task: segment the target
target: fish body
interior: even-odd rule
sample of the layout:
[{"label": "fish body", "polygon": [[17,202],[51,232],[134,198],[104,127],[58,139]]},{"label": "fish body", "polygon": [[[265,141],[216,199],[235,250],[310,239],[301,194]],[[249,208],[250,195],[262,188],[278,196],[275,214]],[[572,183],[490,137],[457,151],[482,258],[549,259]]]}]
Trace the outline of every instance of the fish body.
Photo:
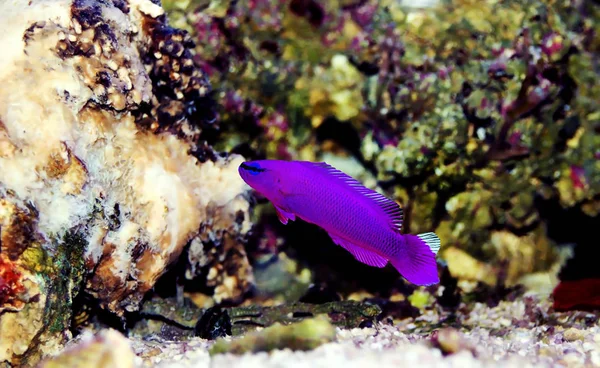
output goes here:
[{"label": "fish body", "polygon": [[298,218],[323,228],[337,245],[342,246],[361,262],[374,267],[385,267],[389,261],[410,282],[420,285],[431,285],[439,282],[435,257],[440,246],[439,238],[433,233],[414,235],[401,233],[403,214],[398,204],[379,193],[365,187],[355,179],[323,162],[264,160],[242,163],[239,168],[240,175],[245,182],[272,202],[282,223]]}]

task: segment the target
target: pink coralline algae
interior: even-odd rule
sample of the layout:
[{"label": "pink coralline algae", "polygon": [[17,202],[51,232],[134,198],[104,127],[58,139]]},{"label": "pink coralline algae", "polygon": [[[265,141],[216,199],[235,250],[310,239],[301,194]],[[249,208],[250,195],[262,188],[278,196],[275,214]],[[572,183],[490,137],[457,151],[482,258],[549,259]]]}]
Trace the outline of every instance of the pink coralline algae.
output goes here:
[{"label": "pink coralline algae", "polygon": [[563,48],[563,37],[556,33],[551,33],[546,36],[542,39],[540,46],[543,52],[548,56],[552,56],[560,52]]},{"label": "pink coralline algae", "polygon": [[584,168],[580,166],[572,165],[570,168],[570,177],[573,183],[573,187],[580,189],[584,189],[586,185],[585,172]]}]

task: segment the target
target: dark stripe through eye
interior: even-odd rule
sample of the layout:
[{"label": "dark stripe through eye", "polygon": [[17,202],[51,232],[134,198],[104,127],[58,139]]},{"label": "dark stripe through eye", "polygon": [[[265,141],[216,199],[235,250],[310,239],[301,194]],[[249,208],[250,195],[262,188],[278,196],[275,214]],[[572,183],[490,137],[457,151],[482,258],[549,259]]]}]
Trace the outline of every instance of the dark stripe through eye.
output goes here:
[{"label": "dark stripe through eye", "polygon": [[255,166],[251,166],[244,163],[242,163],[241,166],[244,169],[253,172],[257,173],[266,171],[266,169]]}]

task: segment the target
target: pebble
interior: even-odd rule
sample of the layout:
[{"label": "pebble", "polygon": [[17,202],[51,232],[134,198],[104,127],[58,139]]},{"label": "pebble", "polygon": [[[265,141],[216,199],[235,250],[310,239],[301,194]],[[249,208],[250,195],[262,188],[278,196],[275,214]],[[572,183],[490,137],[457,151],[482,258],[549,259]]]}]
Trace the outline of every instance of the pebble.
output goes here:
[{"label": "pebble", "polygon": [[461,348],[462,342],[462,338],[460,332],[453,328],[446,328],[438,331],[436,341],[442,351],[447,354],[452,354],[458,352]]},{"label": "pebble", "polygon": [[583,340],[584,336],[584,335],[583,331],[575,328],[568,328],[568,329],[564,331],[563,336],[566,341],[572,341]]}]

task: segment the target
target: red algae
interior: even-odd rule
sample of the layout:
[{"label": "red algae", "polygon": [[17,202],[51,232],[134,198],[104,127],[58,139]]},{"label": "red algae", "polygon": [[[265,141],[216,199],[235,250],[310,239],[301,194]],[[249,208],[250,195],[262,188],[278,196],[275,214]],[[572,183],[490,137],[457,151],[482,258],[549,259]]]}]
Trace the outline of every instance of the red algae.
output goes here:
[{"label": "red algae", "polygon": [[561,281],[553,291],[554,302],[553,303],[553,308],[558,311],[564,311],[577,309],[584,310],[589,310],[600,309],[600,278],[587,278],[578,280]]},{"label": "red algae", "polygon": [[22,303],[17,298],[17,296],[25,291],[25,289],[21,282],[22,274],[16,270],[15,264],[0,254],[0,310],[7,308],[19,308]]},{"label": "red algae", "polygon": [[570,177],[573,183],[574,188],[584,189],[585,187],[585,172],[583,168],[584,167],[572,165],[570,168]]}]

